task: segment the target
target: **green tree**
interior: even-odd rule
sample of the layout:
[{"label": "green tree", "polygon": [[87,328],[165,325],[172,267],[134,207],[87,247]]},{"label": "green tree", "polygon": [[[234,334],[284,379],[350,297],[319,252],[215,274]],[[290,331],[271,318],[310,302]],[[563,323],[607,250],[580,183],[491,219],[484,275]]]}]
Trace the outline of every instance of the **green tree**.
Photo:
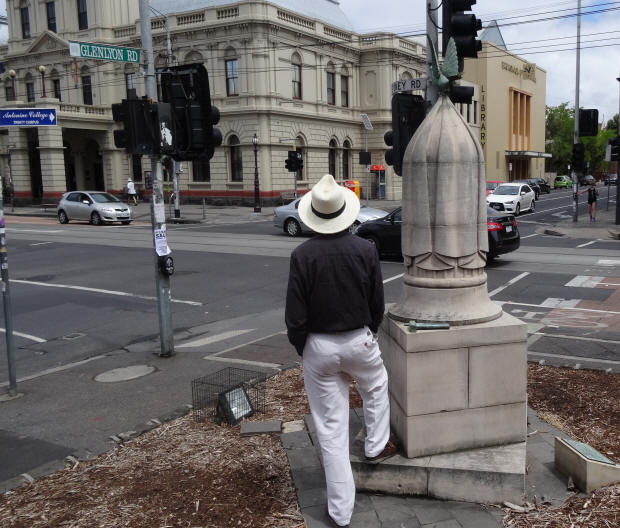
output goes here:
[{"label": "green tree", "polygon": [[546,106],[546,152],[552,154],[552,158],[546,160],[546,171],[561,174],[566,174],[568,166],[571,160],[574,130],[574,109],[568,107],[568,101],[555,107]]},{"label": "green tree", "polygon": [[612,130],[617,131],[618,129],[618,125],[619,115],[615,114],[613,118],[609,120],[608,120],[606,128],[609,130]]}]

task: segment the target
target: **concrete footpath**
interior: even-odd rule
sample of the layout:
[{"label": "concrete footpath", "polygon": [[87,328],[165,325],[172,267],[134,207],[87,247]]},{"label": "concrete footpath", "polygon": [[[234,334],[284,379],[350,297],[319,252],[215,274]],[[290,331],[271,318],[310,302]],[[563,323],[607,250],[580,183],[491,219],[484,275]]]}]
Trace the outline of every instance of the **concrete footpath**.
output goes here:
[{"label": "concrete footpath", "polygon": [[616,209],[614,203],[608,210],[603,207],[598,210],[596,214],[596,221],[592,223],[589,219],[588,213],[580,214],[576,223],[571,219],[565,219],[551,225],[541,225],[536,228],[536,232],[540,234],[562,236],[573,238],[596,239],[620,239],[620,225],[616,225],[615,221],[616,217]]}]

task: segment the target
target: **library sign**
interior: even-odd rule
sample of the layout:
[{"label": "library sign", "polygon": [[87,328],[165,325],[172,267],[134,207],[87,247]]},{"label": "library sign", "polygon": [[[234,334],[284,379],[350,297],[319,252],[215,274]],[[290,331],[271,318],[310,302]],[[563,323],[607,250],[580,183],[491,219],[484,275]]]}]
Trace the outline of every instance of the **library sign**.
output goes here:
[{"label": "library sign", "polygon": [[521,70],[517,67],[506,62],[502,62],[502,69],[510,72],[526,80],[536,82],[536,64],[525,63]]}]

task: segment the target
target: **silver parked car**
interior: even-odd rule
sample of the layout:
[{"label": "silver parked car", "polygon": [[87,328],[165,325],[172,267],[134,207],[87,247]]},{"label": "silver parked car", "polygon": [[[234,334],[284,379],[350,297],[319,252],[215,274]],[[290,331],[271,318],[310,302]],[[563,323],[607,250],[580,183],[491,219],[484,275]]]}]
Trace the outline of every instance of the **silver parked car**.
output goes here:
[{"label": "silver parked car", "polygon": [[[302,199],[298,198],[286,205],[275,208],[273,218],[275,227],[281,229],[291,237],[299,236],[303,232],[310,233],[314,232],[301,221],[298,212],[299,201]],[[356,226],[366,221],[384,217],[389,213],[381,209],[370,208],[362,205],[358,217],[354,224]]]},{"label": "silver parked car", "polygon": [[58,219],[61,224],[65,224],[72,220],[81,220],[88,221],[94,225],[98,225],[109,222],[120,222],[126,226],[133,220],[130,208],[114,196],[106,192],[96,191],[75,191],[63,194],[57,206],[57,213]]}]

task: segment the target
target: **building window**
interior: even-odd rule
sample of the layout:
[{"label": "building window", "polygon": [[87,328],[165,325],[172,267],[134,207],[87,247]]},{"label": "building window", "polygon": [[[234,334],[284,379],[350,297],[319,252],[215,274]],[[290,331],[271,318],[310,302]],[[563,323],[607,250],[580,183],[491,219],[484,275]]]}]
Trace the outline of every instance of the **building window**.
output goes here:
[{"label": "building window", "polygon": [[28,7],[24,7],[20,9],[22,32],[22,37],[25,39],[30,38],[31,34],[30,32],[29,9]]},{"label": "building window", "polygon": [[327,101],[329,105],[336,105],[335,96],[335,74],[332,72],[327,72]]},{"label": "building window", "polygon": [[478,107],[478,103],[477,101],[473,101],[473,124],[477,124]]},{"label": "building window", "polygon": [[292,95],[293,99],[297,99],[302,100],[302,85],[301,68],[301,64],[291,64],[292,86]]},{"label": "building window", "polygon": [[78,25],[79,30],[83,30],[88,29],[87,1],[88,0],[77,0]]},{"label": "building window", "polygon": [[132,173],[134,182],[142,182],[142,155],[132,155]]},{"label": "building window", "polygon": [[93,96],[92,91],[91,76],[83,76],[82,79],[83,103],[83,104],[88,105],[93,105]]},{"label": "building window", "polygon": [[52,80],[53,92],[53,96],[60,101],[62,101],[61,86],[60,79],[54,79]]},{"label": "building window", "polygon": [[227,96],[239,96],[238,83],[238,59],[232,59],[225,62],[226,70]]},{"label": "building window", "polygon": [[471,121],[471,104],[467,104],[467,122],[470,123]]},{"label": "building window", "polygon": [[192,162],[193,178],[193,182],[210,182],[210,164],[209,160],[197,160]]},{"label": "building window", "polygon": [[349,96],[348,77],[346,76],[341,76],[341,104],[344,108],[349,106]]},{"label": "building window", "polygon": [[55,7],[55,3],[54,1],[46,3],[47,25],[49,31],[56,32],[57,30],[56,20]]},{"label": "building window", "polygon": [[342,176],[342,180],[346,180],[350,179],[350,172],[349,168],[350,164],[350,153],[351,145],[348,140],[343,143],[343,152],[342,169],[343,167]]},{"label": "building window", "polygon": [[13,101],[15,100],[15,96],[13,88],[13,86],[9,85],[10,86],[5,86],[5,93],[6,101]]},{"label": "building window", "polygon": [[531,95],[517,90],[510,87],[509,108],[510,137],[509,146],[509,150],[522,151],[527,151],[531,149]]},{"label": "building window", "polygon": [[35,89],[34,82],[28,82],[26,83],[26,87],[27,101],[30,102],[34,102],[35,100]]},{"label": "building window", "polygon": [[229,140],[230,160],[230,166],[231,182],[243,182],[243,175],[242,156],[240,144],[238,137],[233,135]]},{"label": "building window", "polygon": [[130,94],[130,90],[135,90],[136,88],[136,73],[132,72],[133,73],[128,73],[125,75],[126,79],[126,90],[127,96],[129,99]]},{"label": "building window", "polygon": [[336,178],[336,150],[337,146],[336,141],[332,139],[329,144],[328,161],[328,173]]}]

